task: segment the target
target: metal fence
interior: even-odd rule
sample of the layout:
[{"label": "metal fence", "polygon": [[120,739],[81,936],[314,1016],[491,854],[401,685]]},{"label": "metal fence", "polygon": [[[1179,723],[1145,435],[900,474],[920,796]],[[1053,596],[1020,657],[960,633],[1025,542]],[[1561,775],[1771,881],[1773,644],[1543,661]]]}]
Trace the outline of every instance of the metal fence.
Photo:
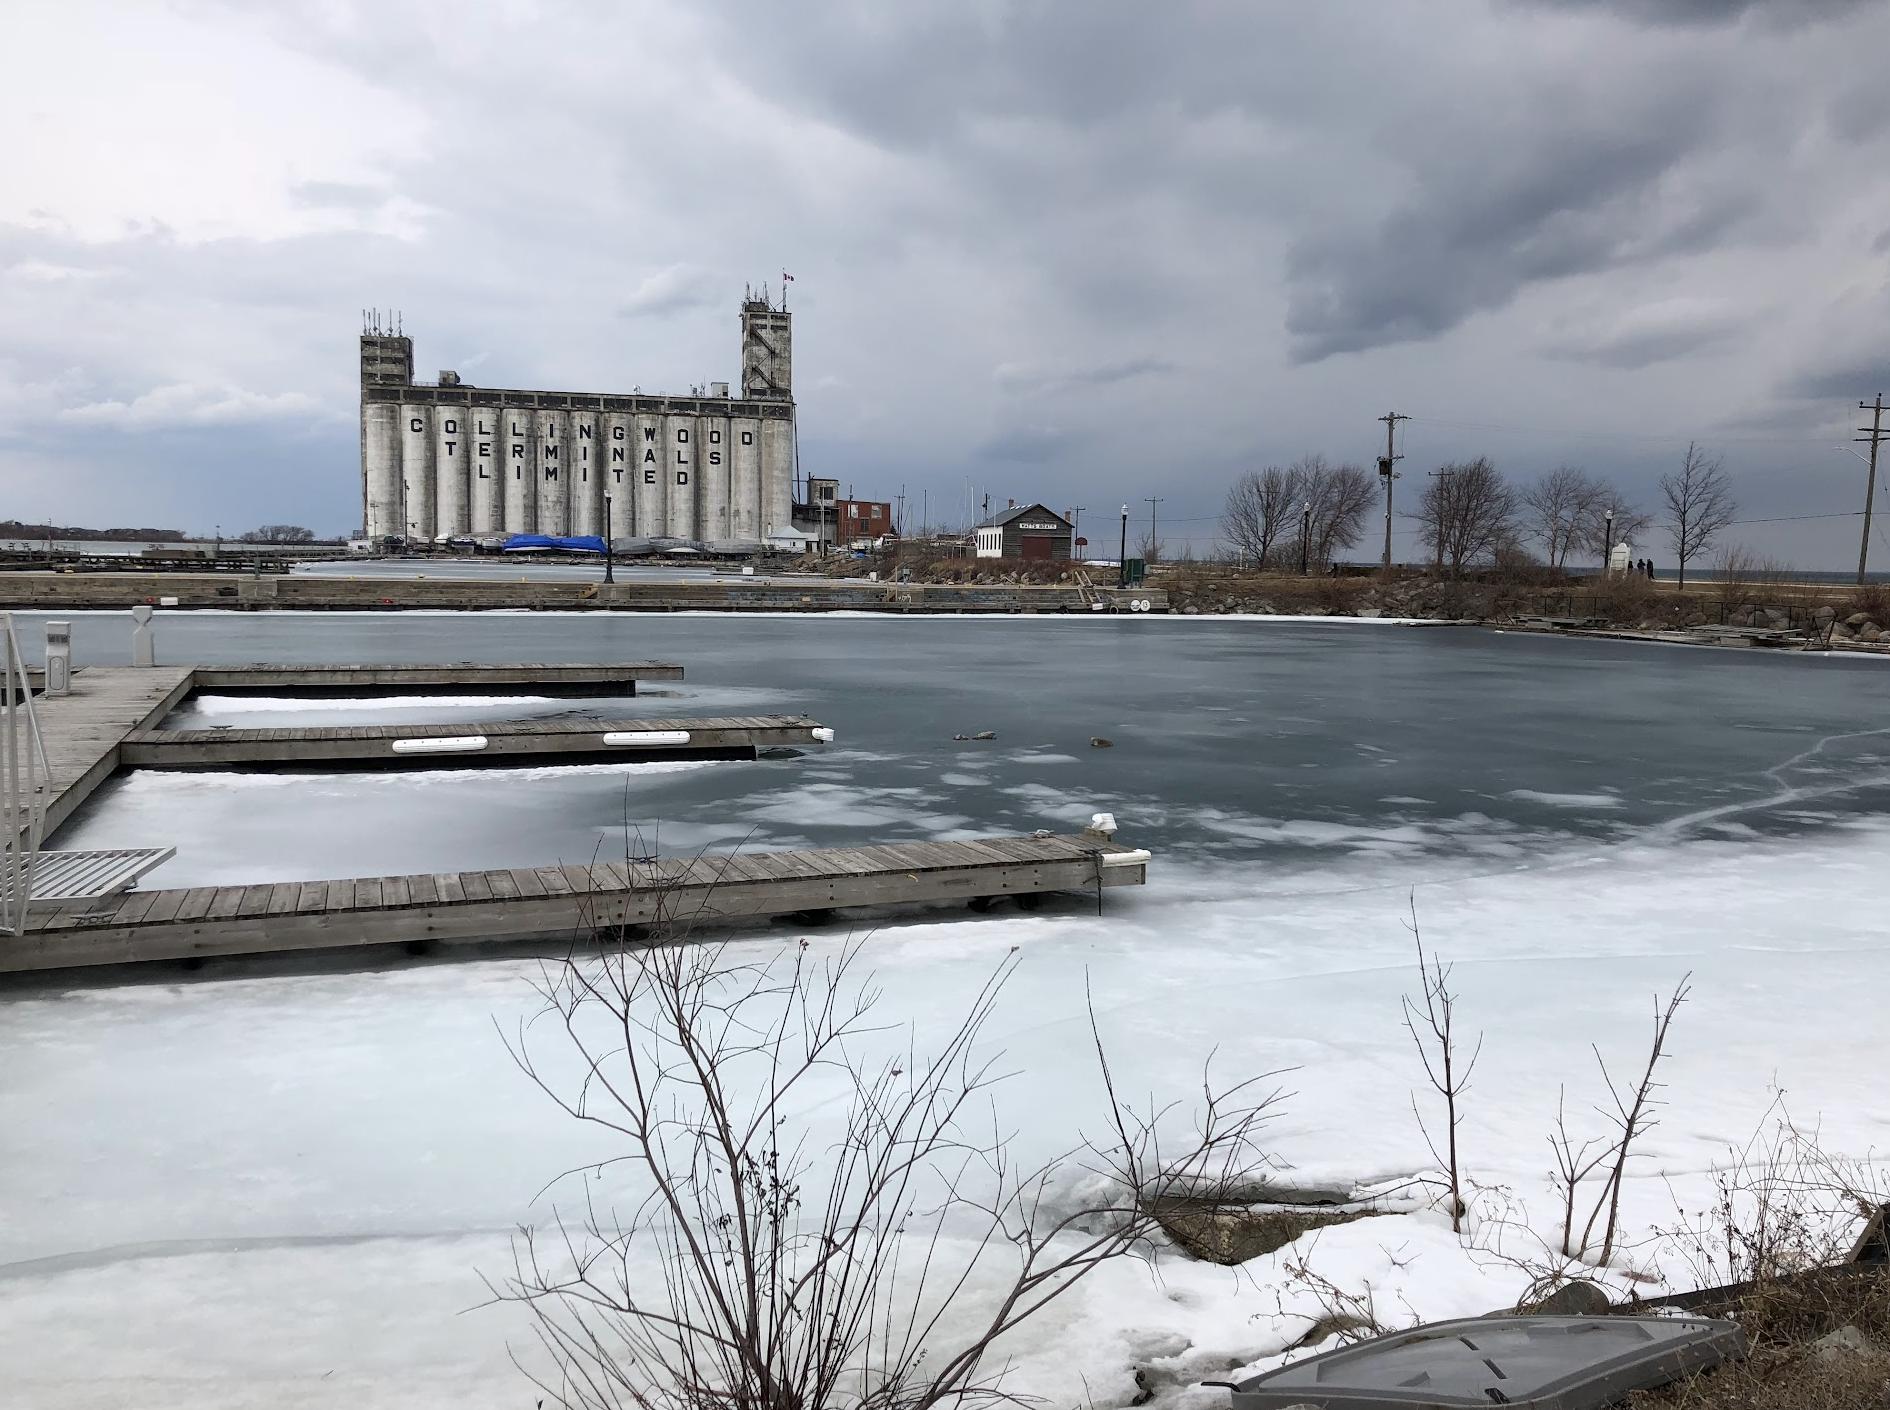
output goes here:
[{"label": "metal fence", "polygon": [[50,770],[34,707],[31,681],[21,654],[11,613],[0,613],[0,710],[0,804],[6,812],[4,855],[0,857],[0,931],[16,935],[22,932],[31,895],[34,871],[43,838],[46,810],[51,788]]}]

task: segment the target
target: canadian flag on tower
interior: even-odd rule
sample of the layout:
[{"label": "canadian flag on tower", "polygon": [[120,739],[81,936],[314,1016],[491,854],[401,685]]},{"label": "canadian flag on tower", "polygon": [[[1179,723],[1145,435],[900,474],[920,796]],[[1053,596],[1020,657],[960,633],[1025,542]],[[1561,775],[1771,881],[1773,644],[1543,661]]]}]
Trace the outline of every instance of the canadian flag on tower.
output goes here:
[{"label": "canadian flag on tower", "polygon": [[784,270],[783,269],[781,277],[783,282],[793,282],[794,278],[791,274]]}]

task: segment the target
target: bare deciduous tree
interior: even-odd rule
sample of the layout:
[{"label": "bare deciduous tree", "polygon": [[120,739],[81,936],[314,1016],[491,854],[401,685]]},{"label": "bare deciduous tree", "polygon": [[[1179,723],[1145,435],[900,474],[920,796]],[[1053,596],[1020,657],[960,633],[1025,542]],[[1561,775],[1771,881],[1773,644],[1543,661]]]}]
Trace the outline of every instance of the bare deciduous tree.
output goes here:
[{"label": "bare deciduous tree", "polygon": [[1547,565],[1559,569],[1564,567],[1570,553],[1584,536],[1588,519],[1604,490],[1602,484],[1579,468],[1562,465],[1549,472],[1522,493],[1521,503],[1527,519],[1527,531],[1542,547]]},{"label": "bare deciduous tree", "polygon": [[1720,533],[1734,521],[1739,511],[1718,457],[1707,454],[1690,442],[1680,470],[1662,476],[1659,485],[1662,493],[1668,534],[1678,563],[1678,585],[1684,589],[1687,564],[1708,548]]},{"label": "bare deciduous tree", "polygon": [[1483,1043],[1480,1033],[1467,1061],[1461,1061],[1454,1026],[1455,994],[1448,985],[1452,968],[1424,951],[1413,903],[1410,927],[1416,944],[1422,985],[1422,1006],[1405,997],[1402,1001],[1405,1025],[1419,1053],[1428,1079],[1444,1101],[1446,1122],[1446,1151],[1440,1154],[1413,1096],[1413,1109],[1434,1158],[1446,1169],[1453,1232],[1461,1232],[1461,1221],[1468,1208],[1463,1199],[1458,1146],[1458,1130],[1461,1119],[1459,1101],[1470,1080]]},{"label": "bare deciduous tree", "polygon": [[[1635,543],[1652,523],[1651,516],[1626,500],[1616,488],[1601,481],[1600,491],[1582,525],[1578,546],[1604,558],[1615,545]],[[1612,524],[1608,519],[1609,510],[1613,512]]]},{"label": "bare deciduous tree", "polygon": [[1303,457],[1288,469],[1297,487],[1297,498],[1310,509],[1311,528],[1309,557],[1313,565],[1329,566],[1338,550],[1352,548],[1363,537],[1367,515],[1376,503],[1378,491],[1375,476],[1354,465],[1330,466],[1321,455]]},{"label": "bare deciduous tree", "polygon": [[[856,976],[857,942],[822,961],[805,943],[761,963],[714,944],[613,945],[599,957],[547,966],[540,980],[545,1009],[508,1042],[520,1067],[566,1114],[608,1135],[616,1153],[568,1175],[583,1186],[580,1212],[544,1238],[527,1229],[514,1242],[514,1266],[493,1294],[528,1309],[544,1359],[523,1367],[550,1401],[564,1407],[655,1410],[911,1410],[1012,1401],[990,1347],[1107,1262],[1150,1253],[1159,1209],[1184,1198],[1193,1209],[1248,1198],[1265,1163],[1256,1138],[1278,1096],[1262,1077],[1219,1087],[1204,1073],[1191,1118],[1177,1106],[1133,1105],[1117,1087],[1091,1006],[1103,1125],[1095,1136],[1046,1161],[1023,1161],[987,1102],[1003,1075],[984,1032],[1016,957],[1005,960],[975,995],[963,1020],[924,1051],[919,1035],[877,1017],[871,977]],[[591,1193],[606,1174],[631,1179],[638,1203],[621,1214],[600,1207]]]},{"label": "bare deciduous tree", "polygon": [[1460,576],[1465,564],[1492,553],[1514,537],[1518,497],[1486,456],[1471,461],[1448,464],[1429,479],[1421,497],[1418,517],[1435,546],[1439,563],[1448,565],[1453,576]]},{"label": "bare deciduous tree", "polygon": [[1222,517],[1223,535],[1241,558],[1261,567],[1266,566],[1273,547],[1290,525],[1296,526],[1301,502],[1297,494],[1297,478],[1293,473],[1276,465],[1243,474],[1229,491]]}]

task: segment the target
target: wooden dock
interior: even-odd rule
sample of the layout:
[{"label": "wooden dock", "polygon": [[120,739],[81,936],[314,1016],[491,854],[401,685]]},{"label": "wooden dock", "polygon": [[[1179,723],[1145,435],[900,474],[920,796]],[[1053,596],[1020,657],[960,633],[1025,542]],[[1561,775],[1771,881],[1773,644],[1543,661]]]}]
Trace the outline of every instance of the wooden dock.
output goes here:
[{"label": "wooden dock", "polygon": [[35,913],[20,937],[0,936],[0,972],[18,973],[61,968],[373,946],[588,940],[669,921],[717,922],[852,907],[948,902],[1145,884],[1148,854],[1087,834],[1077,837],[1029,837],[701,857],[688,860],[597,864],[133,892]]},{"label": "wooden dock", "polygon": [[365,769],[463,768],[496,762],[600,763],[662,759],[752,759],[760,748],[804,746],[830,741],[833,731],[804,716],[751,717],[520,720],[467,723],[253,729],[141,730],[125,735],[119,755],[125,767],[171,770],[281,766]]},{"label": "wooden dock", "polygon": [[[35,698],[35,712],[51,771],[45,826],[48,839],[116,771],[129,765],[124,753],[127,739],[147,733],[169,734],[155,728],[194,691],[360,692],[391,693],[448,688],[456,692],[552,693],[556,691],[634,693],[636,681],[682,679],[681,666],[641,662],[538,665],[466,663],[428,666],[393,665],[84,667],[74,672],[67,696]],[[471,726],[450,726],[445,733],[472,733]]]},{"label": "wooden dock", "polygon": [[34,705],[51,775],[45,827],[48,836],[121,766],[119,749],[126,736],[164,719],[193,689],[192,670],[187,667],[154,667],[137,669],[90,668],[74,673],[70,695],[52,699],[39,696]]},{"label": "wooden dock", "polygon": [[378,664],[194,666],[194,690],[221,693],[268,692],[292,694],[356,694],[365,691],[380,695],[448,690],[458,693],[604,694],[634,696],[640,681],[681,681],[685,673],[680,665],[651,662],[601,663],[521,663],[488,664],[466,662],[449,664]]}]

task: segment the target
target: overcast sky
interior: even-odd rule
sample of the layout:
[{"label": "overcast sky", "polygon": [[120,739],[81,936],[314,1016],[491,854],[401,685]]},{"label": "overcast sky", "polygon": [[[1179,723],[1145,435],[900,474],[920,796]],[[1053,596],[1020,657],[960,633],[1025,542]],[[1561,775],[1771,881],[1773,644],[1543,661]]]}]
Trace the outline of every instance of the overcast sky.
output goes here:
[{"label": "overcast sky", "polygon": [[[423,377],[447,366],[486,386],[662,392],[738,375],[737,306],[744,285],[792,272],[802,467],[956,523],[971,491],[1087,509],[1100,543],[1122,502],[1206,546],[1233,475],[1310,452],[1370,464],[1387,410],[1404,411],[1405,499],[1440,462],[1482,452],[1520,480],[1565,462],[1615,476],[1643,501],[1693,437],[1723,456],[1750,519],[1856,512],[1864,467],[1846,451],[1859,399],[1890,388],[1890,6],[1879,0],[1339,0],[1251,3],[478,4],[11,1],[0,111],[0,517],[235,530],[274,520],[340,532],[359,524],[355,340],[363,306],[399,307]],[[1734,537],[1797,566],[1843,566],[1857,551],[1855,517],[1739,526]]]}]

